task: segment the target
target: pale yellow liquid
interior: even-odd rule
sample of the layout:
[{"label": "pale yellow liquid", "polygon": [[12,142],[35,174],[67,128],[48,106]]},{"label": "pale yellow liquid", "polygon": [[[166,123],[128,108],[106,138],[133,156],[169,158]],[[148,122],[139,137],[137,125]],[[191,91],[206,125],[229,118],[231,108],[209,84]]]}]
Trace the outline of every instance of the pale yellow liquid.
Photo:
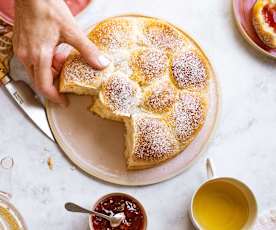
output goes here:
[{"label": "pale yellow liquid", "polygon": [[15,230],[20,230],[20,229],[19,225],[17,221],[11,213],[6,207],[1,207],[0,205],[0,230],[2,230],[1,223],[5,223],[5,225],[4,229]]},{"label": "pale yellow liquid", "polygon": [[249,216],[249,207],[248,202],[246,198],[242,192],[234,185],[228,182],[222,181],[214,181],[209,182],[200,188],[194,199],[193,206],[193,213],[196,220],[200,225],[202,230],[242,230],[247,221]]}]

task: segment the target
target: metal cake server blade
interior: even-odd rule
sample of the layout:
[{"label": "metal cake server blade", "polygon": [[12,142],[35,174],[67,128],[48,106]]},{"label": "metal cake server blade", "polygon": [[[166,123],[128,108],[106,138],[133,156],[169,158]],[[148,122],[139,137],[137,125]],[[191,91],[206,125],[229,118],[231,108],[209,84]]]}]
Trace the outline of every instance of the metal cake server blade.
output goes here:
[{"label": "metal cake server blade", "polygon": [[7,91],[17,104],[33,122],[43,133],[53,141],[55,142],[55,140],[49,126],[48,121],[45,110],[43,106],[35,96],[33,92],[27,85],[22,82],[16,82],[11,79],[8,75],[5,67],[0,63],[0,83],[2,83]]}]

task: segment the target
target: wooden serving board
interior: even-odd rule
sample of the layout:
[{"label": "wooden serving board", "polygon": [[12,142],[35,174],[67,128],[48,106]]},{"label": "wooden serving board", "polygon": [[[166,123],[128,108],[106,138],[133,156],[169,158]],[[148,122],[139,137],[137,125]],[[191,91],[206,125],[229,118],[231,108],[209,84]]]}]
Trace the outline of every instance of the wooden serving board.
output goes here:
[{"label": "wooden serving board", "polygon": [[[70,104],[66,109],[52,103],[48,102],[46,106],[47,113],[50,125],[57,142],[68,158],[82,170],[91,175],[102,180],[116,184],[132,186],[145,185],[157,183],[171,178],[179,174],[189,167],[200,156],[207,144],[215,128],[220,108],[220,94],[218,82],[213,71],[209,84],[209,107],[205,124],[197,136],[189,146],[180,154],[174,158],[164,163],[153,168],[134,171],[127,170],[124,156],[125,142],[124,138],[125,128],[123,123],[103,119],[87,110],[92,103],[92,98],[87,96],[68,95]],[[195,41],[195,45],[200,48]]]}]

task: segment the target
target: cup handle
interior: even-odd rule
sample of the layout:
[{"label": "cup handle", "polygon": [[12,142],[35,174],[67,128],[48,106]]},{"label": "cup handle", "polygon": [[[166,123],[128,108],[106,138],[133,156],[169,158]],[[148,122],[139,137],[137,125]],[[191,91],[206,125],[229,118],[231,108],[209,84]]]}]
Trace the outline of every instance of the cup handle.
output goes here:
[{"label": "cup handle", "polygon": [[206,163],[207,177],[208,179],[212,179],[212,178],[216,177],[215,174],[214,165],[211,158],[207,158]]}]

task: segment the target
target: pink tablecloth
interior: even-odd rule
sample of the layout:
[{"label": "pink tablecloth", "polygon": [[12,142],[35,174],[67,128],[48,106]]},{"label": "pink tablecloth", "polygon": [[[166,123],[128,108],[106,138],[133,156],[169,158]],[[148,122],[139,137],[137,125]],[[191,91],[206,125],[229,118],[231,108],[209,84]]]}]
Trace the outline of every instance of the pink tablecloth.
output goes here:
[{"label": "pink tablecloth", "polygon": [[[6,22],[10,23],[11,24],[13,23],[14,15],[14,1],[16,0],[0,0],[0,18],[1,18]],[[65,0],[66,3],[70,9],[73,15],[76,15],[84,9],[91,1],[92,0]]]},{"label": "pink tablecloth", "polygon": [[13,54],[12,45],[12,27],[4,22],[0,19],[0,62],[4,64],[8,70],[9,68],[9,61],[11,58]]}]

